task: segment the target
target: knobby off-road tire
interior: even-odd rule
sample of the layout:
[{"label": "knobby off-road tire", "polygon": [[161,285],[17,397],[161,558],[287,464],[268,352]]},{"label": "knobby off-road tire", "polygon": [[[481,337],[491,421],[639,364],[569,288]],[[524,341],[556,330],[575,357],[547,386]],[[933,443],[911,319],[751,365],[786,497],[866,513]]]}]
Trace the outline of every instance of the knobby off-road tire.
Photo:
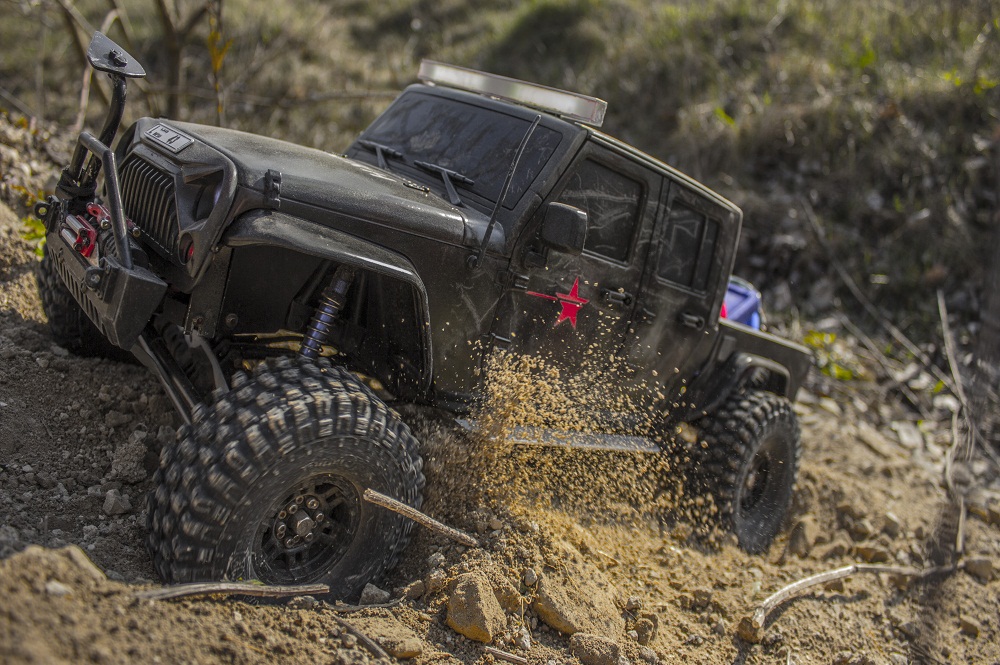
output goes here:
[{"label": "knobby off-road tire", "polygon": [[[411,534],[412,521],[361,500],[362,492],[368,487],[415,507],[421,506],[424,479],[417,441],[393,411],[345,370],[322,360],[316,363],[281,358],[260,365],[250,377],[241,372],[234,375],[230,393],[216,394],[214,403],[196,408],[193,425],[181,428],[175,443],[164,447],[147,505],[148,546],[156,569],[166,582],[177,583],[212,580],[257,580],[271,584],[328,583],[334,598],[354,598],[368,581],[375,581],[396,563]],[[296,536],[314,538],[311,542],[285,543]]]},{"label": "knobby off-road tire", "polygon": [[119,361],[134,361],[132,355],[126,351],[115,346],[105,338],[76,301],[56,271],[54,264],[46,248],[45,252],[36,272],[36,280],[42,300],[43,309],[48,319],[53,339],[60,346],[77,355],[92,357],[104,357]]},{"label": "knobby off-road tire", "polygon": [[799,466],[800,450],[800,428],[790,402],[785,398],[758,389],[732,395],[718,411],[707,418],[702,428],[702,439],[708,446],[700,449],[697,475],[702,490],[707,490],[714,497],[721,526],[731,530],[737,537],[741,548],[750,553],[760,553],[766,550],[780,529],[790,504]]}]

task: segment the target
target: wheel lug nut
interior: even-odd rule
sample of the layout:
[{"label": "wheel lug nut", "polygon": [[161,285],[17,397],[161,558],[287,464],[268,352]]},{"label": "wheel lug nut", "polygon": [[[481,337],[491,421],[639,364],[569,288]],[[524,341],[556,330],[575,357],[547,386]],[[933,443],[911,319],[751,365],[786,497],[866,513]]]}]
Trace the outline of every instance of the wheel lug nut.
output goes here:
[{"label": "wheel lug nut", "polygon": [[318,523],[322,522],[325,517],[322,512],[316,512],[313,516],[313,518],[314,522]]},{"label": "wheel lug nut", "polygon": [[298,508],[298,506],[294,504],[291,504],[286,510],[286,511],[289,515],[293,515],[297,512]]},{"label": "wheel lug nut", "polygon": [[285,540],[284,544],[286,548],[290,548],[294,546],[295,542],[294,543],[294,538],[289,538]]},{"label": "wheel lug nut", "polygon": [[319,507],[319,503],[317,499],[311,497],[306,504],[306,507],[311,510],[315,510]]},{"label": "wheel lug nut", "polygon": [[311,543],[314,539],[315,537],[313,533],[309,533],[304,537],[304,541],[307,543]]},{"label": "wheel lug nut", "polygon": [[301,505],[304,501],[304,497],[300,496],[297,496],[294,500],[297,505]]},{"label": "wheel lug nut", "polygon": [[284,520],[288,515],[286,511],[283,510],[278,513],[278,519],[280,520]]},{"label": "wheel lug nut", "polygon": [[276,538],[280,539],[284,538],[287,530],[285,524],[279,524],[276,529]]}]

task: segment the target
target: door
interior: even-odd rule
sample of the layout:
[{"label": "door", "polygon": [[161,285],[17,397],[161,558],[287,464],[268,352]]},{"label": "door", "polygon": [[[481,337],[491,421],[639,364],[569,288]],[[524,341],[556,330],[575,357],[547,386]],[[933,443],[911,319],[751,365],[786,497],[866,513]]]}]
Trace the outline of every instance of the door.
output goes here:
[{"label": "door", "polygon": [[655,399],[672,398],[699,372],[712,348],[721,306],[738,238],[740,218],[737,212],[675,181],[665,188],[665,203],[653,234],[653,240],[633,318],[634,337],[629,340],[627,356],[629,364],[636,372],[637,383],[653,389],[644,392]]},{"label": "door", "polygon": [[615,364],[621,364],[621,350],[627,334],[640,283],[662,177],[608,148],[588,143],[545,203],[555,201],[577,207],[588,214],[588,231],[584,250],[578,256],[539,246],[538,231],[547,205],[543,204],[514,253],[524,259],[517,286],[508,290],[494,326],[494,345],[504,345],[519,356],[528,356],[536,370],[549,370],[548,377],[558,376],[561,387],[574,386],[567,397],[579,404],[587,391],[600,392]]}]

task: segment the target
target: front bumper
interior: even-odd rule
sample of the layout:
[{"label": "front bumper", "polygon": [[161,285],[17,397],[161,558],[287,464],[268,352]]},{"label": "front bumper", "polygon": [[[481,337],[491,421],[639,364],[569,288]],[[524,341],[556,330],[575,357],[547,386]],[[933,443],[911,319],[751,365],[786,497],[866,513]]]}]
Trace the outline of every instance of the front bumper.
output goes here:
[{"label": "front bumper", "polygon": [[98,261],[86,258],[68,244],[57,231],[47,234],[47,249],[62,280],[84,311],[111,343],[126,350],[130,350],[160,304],[168,285],[148,269],[137,266],[126,268],[113,256],[104,256]]}]

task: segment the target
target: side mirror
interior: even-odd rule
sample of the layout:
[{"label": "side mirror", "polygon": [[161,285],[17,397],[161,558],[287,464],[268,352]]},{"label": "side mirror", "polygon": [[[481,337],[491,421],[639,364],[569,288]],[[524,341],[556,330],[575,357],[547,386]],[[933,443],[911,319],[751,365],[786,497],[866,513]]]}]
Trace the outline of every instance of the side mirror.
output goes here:
[{"label": "side mirror", "polygon": [[145,71],[141,65],[123,49],[101,32],[95,32],[87,52],[87,58],[95,70],[106,72],[113,75],[118,75],[128,78],[141,78],[145,76]]},{"label": "side mirror", "polygon": [[540,230],[540,239],[544,245],[555,250],[575,255],[581,253],[585,245],[588,225],[588,217],[586,212],[578,208],[562,203],[554,202],[548,204]]}]

